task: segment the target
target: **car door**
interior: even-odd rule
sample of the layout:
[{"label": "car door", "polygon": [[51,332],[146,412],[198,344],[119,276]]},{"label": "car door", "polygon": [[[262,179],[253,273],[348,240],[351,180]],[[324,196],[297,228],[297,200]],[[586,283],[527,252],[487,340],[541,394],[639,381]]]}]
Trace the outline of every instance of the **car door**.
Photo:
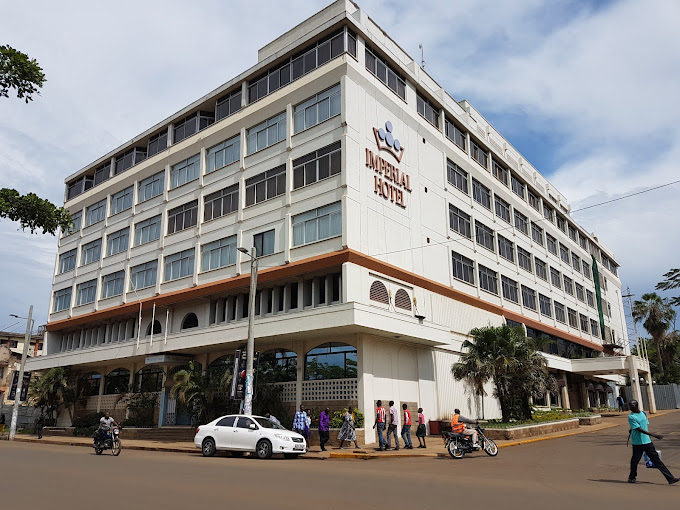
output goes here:
[{"label": "car door", "polygon": [[239,416],[235,427],[236,433],[234,435],[236,442],[235,448],[248,451],[255,451],[257,442],[260,436],[259,428],[251,418],[242,416]]},{"label": "car door", "polygon": [[237,416],[227,416],[218,421],[215,425],[213,432],[216,443],[217,449],[229,449],[234,448],[234,443],[237,429],[233,426]]}]

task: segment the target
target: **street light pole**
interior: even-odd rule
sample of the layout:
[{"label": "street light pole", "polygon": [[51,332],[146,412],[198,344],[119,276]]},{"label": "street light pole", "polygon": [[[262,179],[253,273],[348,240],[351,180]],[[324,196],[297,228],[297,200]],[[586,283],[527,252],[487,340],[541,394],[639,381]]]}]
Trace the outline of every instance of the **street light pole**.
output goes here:
[{"label": "street light pole", "polygon": [[[249,310],[248,335],[246,355],[246,375],[243,414],[252,414],[253,386],[254,334],[255,298],[256,294],[258,270],[257,250],[254,245],[249,255],[251,259],[250,291],[249,296]],[[247,248],[239,248],[239,251],[248,254]]]},{"label": "street light pole", "polygon": [[27,321],[25,337],[19,375],[12,414],[9,436],[9,440],[13,440],[16,434],[16,430],[17,426],[19,405],[22,390],[25,365],[32,332],[32,316],[33,306],[30,305]]}]

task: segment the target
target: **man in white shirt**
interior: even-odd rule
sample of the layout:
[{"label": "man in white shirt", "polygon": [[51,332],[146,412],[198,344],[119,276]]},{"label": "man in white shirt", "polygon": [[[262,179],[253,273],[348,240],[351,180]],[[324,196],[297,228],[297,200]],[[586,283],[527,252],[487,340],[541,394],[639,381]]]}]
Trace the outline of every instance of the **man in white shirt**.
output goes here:
[{"label": "man in white shirt", "polygon": [[400,446],[397,431],[399,423],[399,413],[395,405],[394,401],[390,401],[389,404],[390,407],[389,412],[389,416],[387,438],[387,444],[386,448],[389,449],[391,448],[391,441],[390,436],[393,435],[395,442],[395,450],[399,450]]},{"label": "man in white shirt", "polygon": [[113,425],[118,426],[115,420],[110,416],[107,411],[104,416],[100,419],[100,423],[98,431],[99,441],[103,443],[105,441],[108,432]]}]

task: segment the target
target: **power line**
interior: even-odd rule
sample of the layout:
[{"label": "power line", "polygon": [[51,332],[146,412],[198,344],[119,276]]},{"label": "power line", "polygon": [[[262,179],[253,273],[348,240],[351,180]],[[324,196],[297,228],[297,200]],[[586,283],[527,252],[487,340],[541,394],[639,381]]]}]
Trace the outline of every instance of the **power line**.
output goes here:
[{"label": "power line", "polygon": [[572,213],[581,211],[596,207],[628,198],[655,190],[663,188],[669,186],[680,183],[680,179],[672,182],[664,184],[651,188],[619,197],[617,198],[606,201],[588,206],[573,210]]}]

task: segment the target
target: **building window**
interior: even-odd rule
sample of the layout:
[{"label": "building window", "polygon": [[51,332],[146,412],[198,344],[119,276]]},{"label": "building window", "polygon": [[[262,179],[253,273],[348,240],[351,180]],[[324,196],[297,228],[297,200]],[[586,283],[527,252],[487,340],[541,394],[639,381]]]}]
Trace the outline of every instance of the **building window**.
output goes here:
[{"label": "building window", "polygon": [[494,231],[490,228],[475,219],[475,235],[476,241],[479,245],[484,247],[492,251],[495,251],[494,242]]},{"label": "building window", "polygon": [[584,276],[586,276],[588,279],[592,280],[592,275],[589,264],[584,261],[586,260],[582,261],[582,268]]},{"label": "building window", "polygon": [[595,306],[594,299],[594,295],[592,291],[588,290],[584,291],[586,292],[587,304],[592,307],[594,308]]},{"label": "building window", "polygon": [[239,111],[242,107],[242,92],[240,87],[217,100],[216,107],[215,117],[217,121],[227,117]]},{"label": "building window", "polygon": [[524,307],[534,310],[536,310],[536,292],[533,290],[523,285],[521,286],[522,298],[522,303]]},{"label": "building window", "polygon": [[111,163],[109,162],[99,167],[95,170],[94,179],[94,186],[95,186],[107,180],[111,177]]},{"label": "building window", "polygon": [[599,327],[598,322],[592,319],[590,319],[591,334],[596,337],[599,337]]},{"label": "building window", "polygon": [[579,257],[574,253],[571,254],[572,261],[572,265],[575,270],[579,272],[581,271],[581,261]]},{"label": "building window", "polygon": [[95,372],[90,372],[80,377],[77,382],[77,397],[97,396],[99,393],[101,378],[102,377],[99,373]]},{"label": "building window", "polygon": [[208,149],[206,165],[207,163],[206,173],[210,173],[225,166],[240,160],[240,137],[238,135],[234,137]]},{"label": "building window", "polygon": [[357,348],[346,344],[333,342],[321,345],[309,351],[306,356],[305,371],[305,380],[323,380],[332,379],[357,378]]},{"label": "building window", "polygon": [[525,185],[513,175],[511,175],[511,187],[513,192],[517,195],[524,200],[526,200],[525,195]]},{"label": "building window", "polygon": [[198,154],[179,163],[172,166],[171,171],[171,190],[187,183],[198,179],[200,171],[200,155]]},{"label": "building window", "polygon": [[147,147],[147,157],[150,157],[166,149],[168,145],[167,143],[168,131],[169,130],[165,129],[150,138]]},{"label": "building window", "polygon": [[111,256],[124,251],[128,250],[129,240],[129,228],[125,228],[111,234],[107,236],[107,256]]},{"label": "building window", "polygon": [[573,280],[565,275],[563,275],[564,288],[565,292],[571,295],[574,295],[573,284]]},{"label": "building window", "polygon": [[138,222],[135,226],[135,246],[137,246],[151,242],[160,238],[161,222],[161,215],[160,215]]},{"label": "building window", "polygon": [[152,261],[132,267],[130,273],[130,291],[132,291],[154,286],[156,285],[157,278],[158,260],[152,260]]},{"label": "building window", "polygon": [[566,233],[566,221],[562,216],[558,215],[557,216],[557,225],[560,230],[565,233]]},{"label": "building window", "polygon": [[135,374],[133,387],[132,391],[135,393],[158,392],[162,389],[163,374],[164,372],[162,367],[145,366]]},{"label": "building window", "polygon": [[256,249],[256,257],[265,256],[274,253],[275,239],[275,232],[273,229],[268,231],[256,234],[253,237],[253,244]]},{"label": "building window", "polygon": [[405,86],[405,82],[397,72],[384,60],[377,56],[366,47],[365,55],[366,69],[374,75],[397,95],[404,100],[406,100]]},{"label": "building window", "polygon": [[508,223],[510,223],[510,207],[509,203],[504,200],[497,195],[496,195],[494,200],[495,204],[495,211],[497,216]]},{"label": "building window", "polygon": [[341,235],[342,229],[341,202],[337,202],[292,217],[293,239],[293,246],[299,246],[321,240]]},{"label": "building window", "polygon": [[77,297],[76,306],[87,304],[94,302],[96,298],[97,279],[78,284],[76,287],[77,293]]},{"label": "building window", "polygon": [[418,113],[426,119],[430,123],[436,128],[439,129],[439,109],[434,106],[431,102],[417,93],[417,109]]},{"label": "building window", "polygon": [[382,282],[375,280],[371,285],[369,292],[369,299],[389,306],[389,295],[386,286]]},{"label": "building window", "polygon": [[530,190],[528,190],[528,200],[530,205],[535,209],[540,212],[541,211],[540,206],[540,198],[536,195]]},{"label": "building window", "polygon": [[456,145],[466,153],[466,136],[465,132],[458,128],[456,125],[445,118],[445,133],[448,138]]},{"label": "building window", "polygon": [[543,229],[534,222],[531,223],[532,231],[532,238],[535,242],[541,246],[545,245],[544,244],[543,233]]},{"label": "building window", "polygon": [[158,173],[139,182],[138,195],[138,200],[140,203],[160,195],[163,193],[165,170]]},{"label": "building window", "polygon": [[238,199],[239,185],[235,184],[231,186],[205,196],[204,201],[204,221],[209,221],[213,219],[218,218],[231,213],[237,211],[238,207]]},{"label": "building window", "polygon": [[452,251],[452,257],[453,277],[468,283],[474,285],[474,262],[470,259],[462,255]]},{"label": "building window", "polygon": [[562,323],[566,323],[565,310],[565,308],[563,304],[554,301],[555,318],[557,321]]},{"label": "building window", "polygon": [[449,212],[450,228],[455,231],[468,238],[469,240],[471,237],[471,233],[470,216],[451,204],[449,204]]},{"label": "building window", "polygon": [[72,225],[68,230],[63,232],[63,238],[70,235],[81,230],[82,222],[82,212],[78,211],[71,215]]},{"label": "building window", "polygon": [[196,226],[197,222],[198,201],[194,200],[183,205],[170,210],[168,214],[168,234],[170,234],[184,230],[188,228]]},{"label": "building window", "polygon": [[194,271],[194,264],[195,250],[192,248],[165,257],[165,282],[192,275]]},{"label": "building window", "polygon": [[534,256],[535,271],[537,276],[542,279],[547,281],[547,266],[545,262],[535,257]]},{"label": "building window", "polygon": [[576,296],[580,301],[585,302],[585,296],[584,287],[578,283],[575,283]]},{"label": "building window", "polygon": [[174,130],[173,143],[177,143],[185,139],[212,124],[215,120],[215,116],[213,112],[200,111],[175,124]]},{"label": "building window", "polygon": [[518,263],[521,268],[526,270],[533,273],[531,261],[531,256],[530,252],[519,246],[517,247],[518,259]]},{"label": "building window", "polygon": [[504,258],[514,263],[514,243],[502,236],[498,234],[498,239],[499,255]]},{"label": "building window", "polygon": [[488,154],[484,151],[482,147],[477,144],[474,140],[471,140],[471,155],[474,160],[484,168],[487,169],[487,164]]},{"label": "building window", "polygon": [[514,211],[514,221],[516,229],[523,234],[528,235],[528,217],[523,214],[516,209]]},{"label": "building window", "polygon": [[560,250],[560,256],[562,261],[568,264],[570,263],[569,249],[564,245],[561,243],[559,244]]},{"label": "building window", "polygon": [[297,353],[280,349],[272,349],[261,354],[259,358],[258,375],[258,380],[263,383],[293,382],[297,380]]},{"label": "building window", "polygon": [[111,274],[105,275],[102,280],[102,293],[101,298],[103,299],[123,294],[125,275],[125,271],[122,270]]},{"label": "building window", "polygon": [[570,224],[568,224],[568,235],[569,237],[572,241],[577,242],[576,230],[575,227]]},{"label": "building window", "polygon": [[246,206],[254,205],[284,194],[286,181],[286,168],[285,164],[245,180]]},{"label": "building window", "polygon": [[181,330],[195,328],[199,326],[199,324],[198,319],[195,313],[190,313],[189,312],[182,322]]},{"label": "building window", "polygon": [[585,237],[583,233],[579,232],[579,243],[581,247],[582,248],[587,251],[588,249],[588,241],[587,237]]},{"label": "building window", "polygon": [[551,235],[546,233],[547,245],[548,251],[553,254],[557,256],[557,242],[556,238]]},{"label": "building window", "polygon": [[551,277],[551,282],[553,286],[559,289],[562,289],[562,285],[561,276],[560,272],[556,270],[557,269],[551,267],[550,271]]},{"label": "building window", "polygon": [[341,113],[341,89],[339,84],[310,98],[304,102],[295,106],[293,114],[294,126],[294,133],[298,133],[304,130],[321,123]]},{"label": "building window", "polygon": [[478,268],[479,284],[481,289],[485,290],[494,294],[498,294],[497,283],[497,273],[494,271],[482,265],[478,264]]},{"label": "building window", "polygon": [[119,394],[128,392],[130,388],[129,387],[130,371],[123,368],[119,368],[109,373],[105,378],[105,389],[104,394],[108,395],[111,394]]},{"label": "building window", "polygon": [[554,221],[554,210],[546,205],[544,203],[543,208],[543,212],[544,218],[552,222]]},{"label": "building window", "polygon": [[76,265],[77,249],[73,249],[59,255],[58,274],[62,274],[63,273],[74,269]]},{"label": "building window", "polygon": [[493,161],[493,167],[492,172],[494,176],[506,186],[510,185],[509,184],[509,174],[508,170],[503,167],[495,161]]},{"label": "building window", "polygon": [[72,288],[68,287],[54,292],[53,305],[53,312],[58,312],[70,308],[71,304],[72,294]]},{"label": "building window", "polygon": [[86,209],[86,227],[96,223],[104,220],[106,215],[106,199],[104,199],[91,206]]},{"label": "building window", "polygon": [[204,245],[202,246],[201,265],[201,271],[207,271],[236,264],[236,236],[231,236]]},{"label": "building window", "polygon": [[579,314],[580,323],[580,327],[581,331],[588,333],[589,329],[589,318],[582,314]]},{"label": "building window", "polygon": [[69,200],[93,187],[94,181],[94,176],[84,176],[67,185],[67,200]]},{"label": "building window", "polygon": [[456,164],[447,159],[447,181],[464,193],[468,195],[468,174]]},{"label": "building window", "polygon": [[503,297],[513,302],[518,303],[518,286],[517,282],[505,276],[501,276],[502,288]]},{"label": "building window", "polygon": [[552,312],[551,299],[547,296],[539,294],[539,308],[541,314],[548,317],[552,317]]},{"label": "building window", "polygon": [[147,155],[145,150],[141,148],[134,148],[115,158],[114,174],[117,175],[146,159]]},{"label": "building window", "polygon": [[490,190],[475,179],[473,177],[472,181],[473,195],[473,199],[488,209],[491,209],[491,197]]},{"label": "building window", "polygon": [[101,257],[101,238],[96,240],[82,246],[81,253],[81,266],[83,266],[99,261]]},{"label": "building window", "polygon": [[286,113],[284,112],[263,122],[262,123],[247,130],[247,146],[248,154],[252,154],[281,141],[286,139]]},{"label": "building window", "polygon": [[292,161],[293,171],[293,189],[298,189],[302,187],[341,173],[341,142],[337,142],[296,159]]}]

